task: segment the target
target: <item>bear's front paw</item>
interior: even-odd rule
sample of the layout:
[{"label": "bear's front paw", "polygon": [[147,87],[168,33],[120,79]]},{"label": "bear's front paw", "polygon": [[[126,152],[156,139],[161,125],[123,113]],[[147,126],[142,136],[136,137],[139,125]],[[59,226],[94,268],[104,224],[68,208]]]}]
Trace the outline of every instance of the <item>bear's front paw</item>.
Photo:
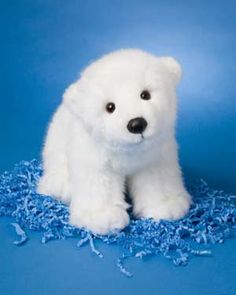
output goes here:
[{"label": "bear's front paw", "polygon": [[129,215],[123,207],[119,206],[112,206],[108,207],[107,205],[103,207],[105,208],[86,210],[74,210],[71,207],[70,222],[71,224],[77,227],[84,228],[93,232],[94,233],[103,235],[116,230],[120,230],[124,228],[129,222]]},{"label": "bear's front paw", "polygon": [[182,194],[184,195],[179,195],[175,197],[171,197],[162,199],[158,199],[154,198],[152,202],[148,202],[148,205],[143,204],[142,208],[141,208],[136,212],[139,217],[150,218],[157,220],[157,221],[162,219],[167,220],[175,220],[179,219],[183,217],[188,213],[191,203],[192,203],[191,198],[187,193]]}]

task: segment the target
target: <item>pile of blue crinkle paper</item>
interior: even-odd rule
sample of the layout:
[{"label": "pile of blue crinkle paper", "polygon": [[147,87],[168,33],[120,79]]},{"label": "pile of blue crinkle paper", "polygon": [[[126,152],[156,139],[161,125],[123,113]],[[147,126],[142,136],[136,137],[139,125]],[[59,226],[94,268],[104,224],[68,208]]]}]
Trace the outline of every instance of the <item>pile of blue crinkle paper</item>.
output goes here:
[{"label": "pile of blue crinkle paper", "polygon": [[122,273],[127,276],[133,275],[124,267],[124,260],[130,257],[142,257],[161,254],[166,258],[171,260],[176,265],[186,265],[190,257],[197,255],[208,255],[211,253],[209,249],[211,244],[222,243],[227,238],[234,237],[236,228],[236,207],[234,202],[235,196],[229,195],[223,192],[209,188],[207,184],[202,180],[198,181],[195,185],[188,186],[188,190],[193,197],[193,204],[189,213],[185,218],[175,222],[165,221],[155,222],[150,219],[131,219],[130,223],[124,230],[104,236],[95,235],[90,232],[71,226],[68,222],[68,207],[62,203],[48,196],[44,196],[37,194],[35,190],[37,182],[42,172],[42,165],[37,160],[23,161],[16,165],[13,171],[3,173],[0,177],[0,216],[10,216],[14,218],[14,222],[12,224],[20,238],[14,242],[17,245],[21,245],[27,241],[28,237],[26,232],[31,230],[42,232],[42,243],[57,239],[66,239],[71,237],[78,238],[78,247],[88,243],[92,251],[100,257],[104,257],[96,248],[94,242],[100,240],[107,244],[117,244],[121,249],[121,255],[117,260],[117,265]]}]

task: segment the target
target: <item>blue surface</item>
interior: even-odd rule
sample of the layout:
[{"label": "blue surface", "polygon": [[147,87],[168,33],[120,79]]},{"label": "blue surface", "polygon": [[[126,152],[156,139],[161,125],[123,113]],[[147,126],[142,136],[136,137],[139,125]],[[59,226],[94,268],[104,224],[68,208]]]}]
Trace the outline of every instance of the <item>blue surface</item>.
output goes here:
[{"label": "blue surface", "polygon": [[[179,89],[180,100],[179,105],[178,137],[180,144],[180,154],[185,174],[193,178],[201,177],[207,180],[211,186],[224,189],[229,192],[236,192],[236,118],[236,1],[155,1],[77,1],[1,0],[0,5],[0,32],[1,36],[0,57],[1,61],[0,74],[1,107],[0,112],[0,171],[11,169],[18,160],[38,158],[47,122],[60,100],[63,89],[78,76],[78,72],[90,61],[109,51],[123,47],[138,47],[160,55],[173,55],[183,64],[184,78]],[[129,269],[135,273],[134,279],[127,279],[120,275],[113,262],[119,249],[101,246],[105,259],[101,260],[93,256],[88,248],[76,249],[74,240],[53,242],[41,247],[37,233],[24,247],[18,248],[10,243],[14,238],[14,231],[9,225],[9,220],[0,218],[0,293],[4,295],[21,294],[64,294],[66,290],[70,294],[79,293],[90,294],[94,293],[127,294],[135,293],[164,294],[236,294],[236,240],[230,240],[215,249],[213,258],[205,258],[193,259],[186,268],[177,268],[159,258],[153,258],[145,262],[129,261]]]},{"label": "blue surface", "polygon": [[1,259],[0,276],[1,294],[6,295],[33,294],[57,294],[61,295],[84,294],[142,294],[155,295],[159,294],[178,295],[186,294],[197,295],[201,294],[206,295],[212,294],[217,295],[236,295],[235,278],[236,265],[235,256],[236,240],[229,240],[222,246],[217,246],[214,250],[214,256],[210,258],[194,258],[187,267],[174,267],[171,262],[167,262],[161,256],[142,261],[132,260],[127,262],[127,266],[131,271],[135,271],[135,276],[130,279],[121,275],[114,262],[119,253],[118,249],[111,245],[107,246],[97,243],[97,247],[104,253],[104,259],[100,259],[92,253],[89,247],[84,247],[78,250],[75,240],[59,241],[54,241],[44,245],[40,245],[40,234],[31,233],[32,239],[19,249],[11,243],[15,238],[14,229],[9,225],[10,219],[0,219],[0,227],[4,229],[4,235],[0,235],[0,255]]}]

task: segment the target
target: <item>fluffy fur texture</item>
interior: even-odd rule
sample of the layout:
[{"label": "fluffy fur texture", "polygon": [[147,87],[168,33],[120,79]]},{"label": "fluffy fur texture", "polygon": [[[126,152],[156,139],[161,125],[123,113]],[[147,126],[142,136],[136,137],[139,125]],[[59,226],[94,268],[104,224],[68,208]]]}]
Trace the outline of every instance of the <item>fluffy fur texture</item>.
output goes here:
[{"label": "fluffy fur texture", "polygon": [[[43,159],[44,173],[38,185],[38,192],[47,195],[52,195],[70,205],[70,224],[85,228],[99,234],[105,234],[115,229],[121,229],[129,223],[128,206],[124,198],[124,192],[127,186],[133,200],[133,213],[139,217],[159,219],[178,219],[184,216],[187,212],[191,203],[191,199],[184,186],[178,161],[177,148],[175,137],[176,101],[176,88],[181,76],[181,67],[172,57],[159,58],[139,50],[129,49],[114,52],[105,56],[88,66],[83,72],[79,80],[72,84],[65,92],[63,99],[50,124],[43,152]],[[147,124],[146,129],[139,133],[131,133],[127,127],[130,121],[136,118],[144,118]],[[150,100],[145,100],[140,97],[143,90],[148,90],[151,96]],[[115,103],[115,110],[111,113],[107,112],[106,105],[110,102]]]}]

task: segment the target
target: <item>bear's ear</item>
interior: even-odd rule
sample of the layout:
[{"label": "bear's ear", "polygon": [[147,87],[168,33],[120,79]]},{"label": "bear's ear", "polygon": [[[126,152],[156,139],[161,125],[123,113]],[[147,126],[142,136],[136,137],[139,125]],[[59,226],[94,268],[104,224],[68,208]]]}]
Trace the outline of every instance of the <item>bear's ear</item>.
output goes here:
[{"label": "bear's ear", "polygon": [[76,111],[78,107],[78,95],[79,97],[78,90],[78,86],[76,81],[75,83],[71,84],[65,91],[63,97],[63,102],[66,107],[73,113],[76,113]]},{"label": "bear's ear", "polygon": [[170,57],[162,57],[158,59],[160,63],[164,66],[174,83],[176,85],[178,84],[182,76],[182,70],[180,65],[174,58]]}]

